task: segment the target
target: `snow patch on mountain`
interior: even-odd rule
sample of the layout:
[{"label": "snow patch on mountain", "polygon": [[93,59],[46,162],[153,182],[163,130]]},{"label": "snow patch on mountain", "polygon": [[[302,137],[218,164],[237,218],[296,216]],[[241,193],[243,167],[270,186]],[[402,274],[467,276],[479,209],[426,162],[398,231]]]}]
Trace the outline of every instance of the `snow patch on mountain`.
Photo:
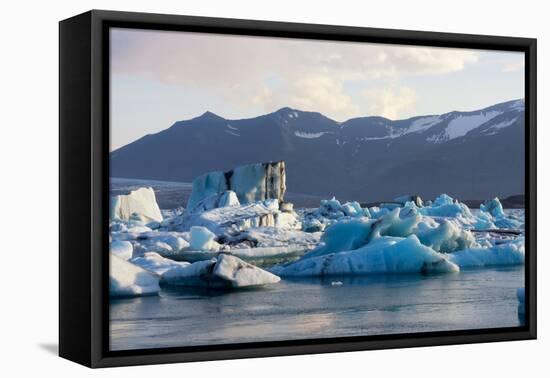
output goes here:
[{"label": "snow patch on mountain", "polygon": [[294,135],[300,138],[309,139],[315,139],[319,138],[325,134],[331,134],[331,132],[308,132],[300,131],[296,131],[295,130]]},{"label": "snow patch on mountain", "polygon": [[449,123],[445,131],[446,140],[451,140],[466,135],[470,131],[489,121],[499,115],[503,113],[499,111],[489,111],[487,112],[483,112],[479,114],[469,115],[460,115],[451,121]]},{"label": "snow patch on mountain", "polygon": [[428,129],[442,120],[440,116],[427,116],[429,117],[424,117],[417,119],[411,123],[411,124],[407,130],[406,133],[422,132]]},{"label": "snow patch on mountain", "polygon": [[237,133],[233,131],[227,130],[225,130],[225,132],[231,135],[238,137],[240,137],[240,134]]}]

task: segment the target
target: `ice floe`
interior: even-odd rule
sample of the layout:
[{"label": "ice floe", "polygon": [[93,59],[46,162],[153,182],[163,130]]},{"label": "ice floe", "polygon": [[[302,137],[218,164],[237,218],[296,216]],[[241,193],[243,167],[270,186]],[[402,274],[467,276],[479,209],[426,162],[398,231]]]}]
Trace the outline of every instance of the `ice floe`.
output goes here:
[{"label": "ice floe", "polygon": [[437,253],[430,248],[422,245],[416,236],[412,235],[406,238],[381,237],[358,249],[305,258],[291,264],[275,266],[271,271],[280,276],[319,276],[342,275],[374,274],[389,273],[447,273],[460,271],[458,266],[449,260],[446,255]]},{"label": "ice floe", "polygon": [[216,258],[196,262],[187,266],[177,267],[167,271],[161,276],[161,283],[168,285],[191,286],[203,286],[217,288],[232,288],[255,287],[276,283],[280,281],[279,277],[271,273],[243,261],[237,257],[225,254],[220,254]]},{"label": "ice floe", "polygon": [[132,256],[133,252],[133,247],[131,243],[127,241],[123,241],[115,240],[110,243],[110,253],[125,260],[129,260]]},{"label": "ice floe", "polygon": [[156,274],[161,275],[165,272],[176,267],[183,267],[191,264],[188,262],[180,262],[176,261],[163,257],[159,254],[155,252],[147,252],[141,256],[137,257],[130,260],[131,263],[140,267],[148,271]]},{"label": "ice floe", "polygon": [[130,220],[134,216],[144,221],[154,221],[161,222],[163,218],[159,207],[156,201],[155,193],[152,188],[140,188],[125,195],[119,195],[111,197],[110,210],[110,215],[111,219]]},{"label": "ice floe", "polygon": [[113,254],[110,254],[110,297],[126,297],[133,296],[152,295],[158,293],[160,289],[159,284],[159,277]]}]

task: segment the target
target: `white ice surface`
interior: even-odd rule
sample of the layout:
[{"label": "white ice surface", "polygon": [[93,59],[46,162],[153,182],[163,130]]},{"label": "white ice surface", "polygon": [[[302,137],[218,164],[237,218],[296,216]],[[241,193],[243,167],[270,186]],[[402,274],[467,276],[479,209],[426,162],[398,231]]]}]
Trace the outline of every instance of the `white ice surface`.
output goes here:
[{"label": "white ice surface", "polygon": [[152,188],[139,188],[139,189],[132,191],[128,194],[111,197],[110,208],[110,216],[111,220],[118,219],[128,221],[134,215],[145,221],[154,221],[161,222],[163,219],[160,209],[156,201],[155,193]]},{"label": "white ice surface", "polygon": [[155,252],[146,252],[143,256],[132,258],[130,262],[148,271],[152,272],[156,274],[161,275],[165,272],[175,267],[182,266],[187,266],[191,264],[187,262],[182,262],[174,261],[170,259],[163,257]]},{"label": "white ice surface", "polygon": [[147,271],[123,259],[112,254],[110,254],[110,297],[119,297],[136,296],[156,294],[160,290],[159,285],[159,278]]},{"label": "white ice surface", "polygon": [[177,267],[167,271],[163,274],[161,280],[163,284],[171,285],[192,286],[203,286],[225,288],[236,288],[261,286],[279,282],[280,278],[273,274],[243,261],[237,257],[224,254],[220,254],[217,258],[196,262],[184,267]]},{"label": "white ice surface", "polygon": [[115,240],[110,243],[110,253],[125,260],[128,260],[132,258],[133,251],[133,247],[131,243],[127,241],[121,241]]},{"label": "white ice surface", "polygon": [[412,235],[407,238],[383,237],[377,238],[365,246],[355,250],[302,259],[296,262],[281,266],[276,266],[270,270],[280,276],[319,276],[342,275],[354,275],[388,273],[446,273],[459,271],[458,266],[448,260],[445,254],[440,254],[427,247],[422,245],[416,236]]}]

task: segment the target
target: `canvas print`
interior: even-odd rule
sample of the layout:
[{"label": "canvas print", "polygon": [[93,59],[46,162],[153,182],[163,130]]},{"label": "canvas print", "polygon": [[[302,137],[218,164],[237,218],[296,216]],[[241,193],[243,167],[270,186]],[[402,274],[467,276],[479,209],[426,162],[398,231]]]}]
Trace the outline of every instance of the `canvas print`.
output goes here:
[{"label": "canvas print", "polygon": [[110,28],[110,148],[109,281],[110,347],[113,351],[343,337],[393,335],[519,327],[524,324],[525,246],[525,54],[517,52],[149,30]]}]

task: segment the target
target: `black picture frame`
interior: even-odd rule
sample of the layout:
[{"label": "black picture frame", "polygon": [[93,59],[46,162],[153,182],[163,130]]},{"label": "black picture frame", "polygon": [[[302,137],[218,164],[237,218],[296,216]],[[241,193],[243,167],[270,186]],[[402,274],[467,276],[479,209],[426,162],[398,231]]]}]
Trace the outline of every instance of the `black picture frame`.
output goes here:
[{"label": "black picture frame", "polygon": [[[395,348],[535,339],[537,334],[536,265],[536,39],[321,25],[183,16],[93,10],[62,21],[59,25],[59,101],[60,153],[59,296],[59,356],[90,367],[101,367],[289,355]],[[108,249],[109,147],[109,27],[120,27],[275,37],[348,41],[514,51],[525,52],[526,176],[526,274],[525,325],[520,327],[373,336],[302,340],[125,351],[108,351]]]}]

